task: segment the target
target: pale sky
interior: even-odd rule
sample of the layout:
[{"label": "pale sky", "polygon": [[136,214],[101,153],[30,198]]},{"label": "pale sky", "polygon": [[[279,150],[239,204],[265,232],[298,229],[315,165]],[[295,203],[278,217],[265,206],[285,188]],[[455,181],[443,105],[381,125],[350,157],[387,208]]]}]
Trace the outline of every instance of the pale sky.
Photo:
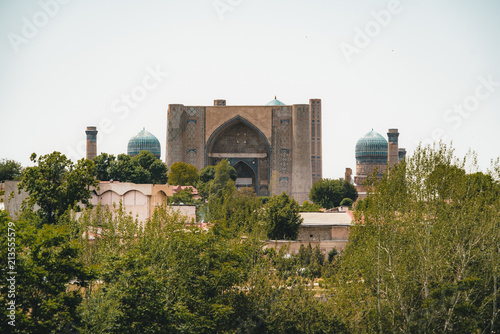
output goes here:
[{"label": "pale sky", "polygon": [[[128,140],[144,127],[158,138],[162,146],[162,159],[165,160],[167,104],[212,105],[214,99],[225,99],[228,105],[264,105],[276,96],[286,104],[306,104],[310,98],[322,98],[323,116],[323,177],[343,178],[345,167],[355,168],[354,150],[357,140],[373,128],[386,137],[388,128],[399,128],[399,144],[411,154],[419,142],[437,139],[452,140],[459,156],[463,156],[470,147],[478,153],[480,166],[485,170],[492,159],[500,156],[500,4],[497,0],[344,1],[338,0],[119,0],[72,0],[10,1],[0,0],[0,158],[14,159],[28,167],[31,153],[44,154],[60,151],[75,161],[85,156],[85,130],[87,126],[98,126],[98,151],[114,154],[126,153]],[[127,95],[132,97],[128,103],[121,99]]]}]

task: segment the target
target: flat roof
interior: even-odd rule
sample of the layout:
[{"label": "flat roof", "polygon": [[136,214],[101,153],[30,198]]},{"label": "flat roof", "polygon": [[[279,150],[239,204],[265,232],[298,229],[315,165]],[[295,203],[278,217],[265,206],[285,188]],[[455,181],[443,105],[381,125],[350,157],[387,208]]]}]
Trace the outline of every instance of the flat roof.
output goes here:
[{"label": "flat roof", "polygon": [[352,219],[350,215],[346,212],[334,212],[330,213],[320,212],[301,212],[300,215],[304,220],[302,224],[304,226],[316,226],[320,225],[324,226],[339,225],[350,226]]}]

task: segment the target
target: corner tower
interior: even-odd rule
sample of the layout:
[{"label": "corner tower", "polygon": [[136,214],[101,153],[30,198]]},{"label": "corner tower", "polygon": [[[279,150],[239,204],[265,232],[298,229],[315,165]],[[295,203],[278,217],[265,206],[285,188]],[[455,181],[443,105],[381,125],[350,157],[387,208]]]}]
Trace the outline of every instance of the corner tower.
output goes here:
[{"label": "corner tower", "polygon": [[321,142],[322,134],[322,120],[321,99],[309,99],[309,106],[311,118],[311,158],[312,180],[313,184],[318,181],[322,179],[322,140]]}]

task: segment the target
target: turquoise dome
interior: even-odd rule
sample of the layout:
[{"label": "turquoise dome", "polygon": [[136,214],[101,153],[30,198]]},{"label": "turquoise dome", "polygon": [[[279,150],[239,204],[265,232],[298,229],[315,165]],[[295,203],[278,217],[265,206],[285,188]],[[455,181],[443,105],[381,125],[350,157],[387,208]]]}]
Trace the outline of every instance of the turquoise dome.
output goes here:
[{"label": "turquoise dome", "polygon": [[132,157],[138,155],[142,151],[148,151],[152,153],[156,158],[160,158],[161,154],[161,148],[160,143],[156,137],[144,129],[129,140],[128,145],[127,154]]},{"label": "turquoise dome", "polygon": [[285,105],[284,103],[276,99],[276,95],[275,98],[265,105],[270,106]]},{"label": "turquoise dome", "polygon": [[378,133],[372,130],[373,131],[368,132],[365,136],[358,140],[355,150],[355,155],[357,163],[387,163],[388,153],[388,143],[386,139]]}]

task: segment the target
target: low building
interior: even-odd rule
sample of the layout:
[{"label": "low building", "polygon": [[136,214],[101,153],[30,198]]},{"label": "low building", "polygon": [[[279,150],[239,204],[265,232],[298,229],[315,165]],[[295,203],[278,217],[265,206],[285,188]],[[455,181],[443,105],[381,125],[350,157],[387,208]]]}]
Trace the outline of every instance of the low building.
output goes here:
[{"label": "low building", "polygon": [[334,248],[340,253],[344,250],[348,241],[349,234],[349,230],[352,220],[352,213],[349,211],[341,211],[337,212],[305,212],[300,214],[304,220],[300,228],[297,240],[292,241],[284,240],[272,240],[268,241],[266,247],[274,247],[278,249],[288,244],[290,253],[297,253],[302,245],[306,246],[310,243],[313,248],[319,246],[322,253],[326,255]]},{"label": "low building", "polygon": [[[93,205],[107,205],[110,207],[117,206],[121,201],[125,211],[142,222],[151,217],[156,207],[167,203],[167,197],[172,197],[179,187],[170,185],[137,184],[125,182],[102,181],[98,187],[91,190],[91,196],[90,203]],[[21,207],[23,201],[28,195],[26,191],[18,192],[18,185],[19,181],[5,181],[5,208],[13,219],[16,219]],[[181,205],[183,206],[171,206],[175,210],[179,210],[182,215],[186,216],[190,219],[196,220],[195,206]]]},{"label": "low building", "polygon": [[[94,189],[92,192],[91,204],[96,205],[107,205],[111,207],[114,205],[118,205],[121,201],[125,211],[142,222],[151,217],[156,207],[167,204],[167,197],[172,197],[179,187],[170,185],[137,184],[126,182],[118,182],[106,181],[100,183],[98,189]],[[186,216],[190,219],[196,220],[195,206],[185,205],[172,206],[172,209],[179,210],[182,215]]]}]

